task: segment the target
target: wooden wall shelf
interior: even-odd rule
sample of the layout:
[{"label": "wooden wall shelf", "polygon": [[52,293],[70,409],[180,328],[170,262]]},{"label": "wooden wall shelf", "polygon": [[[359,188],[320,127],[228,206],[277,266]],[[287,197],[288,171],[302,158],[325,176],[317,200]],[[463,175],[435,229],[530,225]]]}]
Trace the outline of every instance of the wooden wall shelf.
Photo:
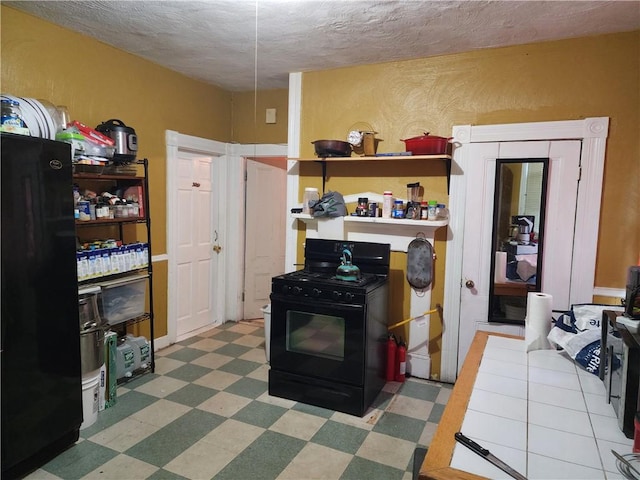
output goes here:
[{"label": "wooden wall shelf", "polygon": [[325,190],[326,172],[326,166],[327,162],[333,163],[336,162],[351,162],[374,161],[430,161],[437,160],[445,162],[447,175],[447,193],[449,193],[451,168],[451,155],[419,155],[397,156],[391,156],[383,155],[381,156],[342,157],[301,158],[289,158],[289,160],[303,162],[318,162],[322,164],[322,177],[323,191]]}]

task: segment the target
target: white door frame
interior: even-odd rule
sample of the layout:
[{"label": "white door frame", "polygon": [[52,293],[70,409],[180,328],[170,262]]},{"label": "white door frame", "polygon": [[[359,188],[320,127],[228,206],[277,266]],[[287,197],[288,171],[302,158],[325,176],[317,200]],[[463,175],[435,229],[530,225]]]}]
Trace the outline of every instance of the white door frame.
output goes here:
[{"label": "white door frame", "polygon": [[166,228],[168,265],[167,318],[167,336],[154,340],[157,350],[176,342],[176,333],[177,303],[173,296],[177,290],[174,260],[175,256],[174,248],[177,236],[176,227],[176,218],[180,214],[175,207],[176,178],[171,174],[176,170],[180,151],[188,151],[214,157],[212,186],[214,193],[213,200],[215,204],[225,206],[219,209],[217,221],[212,227],[218,232],[217,243],[223,247],[218,257],[215,278],[211,280],[215,290],[211,292],[215,299],[214,324],[242,320],[242,301],[244,261],[244,236],[245,188],[244,173],[246,169],[246,158],[287,156],[287,146],[266,144],[246,145],[225,143],[166,130],[167,162],[166,203],[167,219]]},{"label": "white door frame", "polygon": [[464,173],[469,162],[475,161],[469,154],[469,143],[574,139],[582,141],[581,164],[581,179],[579,185],[576,212],[575,237],[581,241],[575,242],[570,297],[570,303],[591,302],[594,291],[594,283],[604,163],[609,117],[596,117],[579,120],[476,126],[465,125],[453,127],[454,148],[451,171],[449,204],[450,218],[448,231],[443,315],[442,358],[440,380],[447,382],[455,382],[458,370],[458,339],[460,320],[460,290],[462,283],[462,258],[466,188],[467,179]]}]

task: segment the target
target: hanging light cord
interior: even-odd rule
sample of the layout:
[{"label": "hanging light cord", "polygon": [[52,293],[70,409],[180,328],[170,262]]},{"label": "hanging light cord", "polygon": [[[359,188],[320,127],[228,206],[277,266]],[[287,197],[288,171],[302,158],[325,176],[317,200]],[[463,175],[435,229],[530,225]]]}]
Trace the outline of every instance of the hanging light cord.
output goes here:
[{"label": "hanging light cord", "polygon": [[[254,57],[254,135],[256,135],[257,125],[257,102],[258,80],[258,0],[256,0],[255,5],[255,34]],[[257,143],[257,136],[254,140],[254,150]]]}]

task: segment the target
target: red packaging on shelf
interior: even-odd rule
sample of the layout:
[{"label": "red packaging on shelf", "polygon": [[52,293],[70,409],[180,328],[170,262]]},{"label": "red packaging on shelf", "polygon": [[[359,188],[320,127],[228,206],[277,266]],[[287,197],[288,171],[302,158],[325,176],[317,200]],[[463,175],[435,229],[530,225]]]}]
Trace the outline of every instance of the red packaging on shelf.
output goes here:
[{"label": "red packaging on shelf", "polygon": [[94,142],[104,146],[114,146],[115,142],[114,140],[93,129],[82,123],[75,120],[70,123],[70,125],[74,126],[84,135],[86,139]]}]

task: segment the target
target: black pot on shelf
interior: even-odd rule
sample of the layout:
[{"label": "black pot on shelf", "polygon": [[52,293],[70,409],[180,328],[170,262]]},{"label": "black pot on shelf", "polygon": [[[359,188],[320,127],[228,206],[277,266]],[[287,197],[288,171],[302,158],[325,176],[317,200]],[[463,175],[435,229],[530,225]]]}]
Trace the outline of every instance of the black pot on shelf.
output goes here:
[{"label": "black pot on shelf", "polygon": [[317,140],[310,143],[314,144],[316,155],[321,158],[334,157],[351,157],[352,146],[349,142],[337,140]]}]

